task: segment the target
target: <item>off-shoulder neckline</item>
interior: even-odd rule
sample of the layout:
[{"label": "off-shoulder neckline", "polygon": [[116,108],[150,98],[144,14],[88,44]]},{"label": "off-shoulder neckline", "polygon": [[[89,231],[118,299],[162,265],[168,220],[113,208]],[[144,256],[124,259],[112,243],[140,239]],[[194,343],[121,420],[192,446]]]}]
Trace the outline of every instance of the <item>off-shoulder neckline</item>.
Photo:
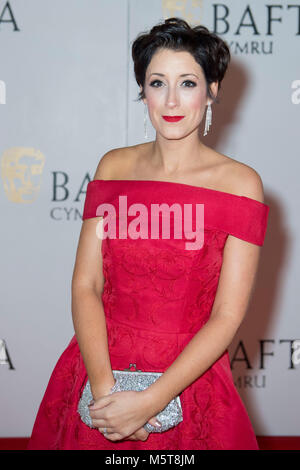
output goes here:
[{"label": "off-shoulder neckline", "polygon": [[214,193],[224,194],[231,197],[249,200],[255,203],[261,204],[267,207],[269,207],[267,204],[250,197],[246,196],[242,196],[227,192],[210,188],[208,188],[201,186],[197,186],[184,183],[168,181],[156,180],[147,180],[125,179],[109,179],[105,180],[101,179],[91,180],[89,183],[100,182],[130,182],[145,183],[143,182],[152,183],[178,185],[195,189],[197,190],[210,191]]}]

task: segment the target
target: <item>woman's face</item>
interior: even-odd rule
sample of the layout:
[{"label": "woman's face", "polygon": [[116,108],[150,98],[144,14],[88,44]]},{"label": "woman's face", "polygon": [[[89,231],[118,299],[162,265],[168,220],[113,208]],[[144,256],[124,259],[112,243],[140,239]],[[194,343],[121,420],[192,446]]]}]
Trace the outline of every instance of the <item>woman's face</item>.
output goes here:
[{"label": "woman's face", "polygon": [[[211,99],[207,97],[206,81],[201,67],[189,52],[183,51],[175,51],[167,49],[159,49],[153,56],[147,68],[146,73],[144,89],[146,98],[142,100],[147,104],[149,116],[156,131],[168,139],[179,139],[189,134],[199,127],[202,120],[207,104],[211,103]],[[175,122],[169,122],[162,117],[164,116],[184,116],[184,118]],[[212,93],[216,94],[217,90],[217,83],[213,83],[211,86]]]}]

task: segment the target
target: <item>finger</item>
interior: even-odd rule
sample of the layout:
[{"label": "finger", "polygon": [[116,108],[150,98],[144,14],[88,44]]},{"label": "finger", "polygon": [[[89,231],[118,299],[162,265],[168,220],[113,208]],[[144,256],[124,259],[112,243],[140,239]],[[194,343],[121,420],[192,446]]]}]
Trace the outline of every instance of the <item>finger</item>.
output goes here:
[{"label": "finger", "polygon": [[110,428],[100,427],[99,426],[98,431],[101,432],[104,436],[104,432],[105,430],[105,434],[111,434],[115,432]]},{"label": "finger", "polygon": [[111,433],[109,434],[105,434],[104,437],[105,437],[109,440],[114,441],[122,440],[125,438],[118,433]]},{"label": "finger", "polygon": [[92,419],[92,424],[94,427],[101,428],[106,428],[107,430],[110,429],[110,432],[114,432],[115,431],[112,427],[108,425],[107,421],[106,421],[102,419]]},{"label": "finger", "polygon": [[138,429],[135,433],[135,437],[138,439],[136,440],[146,441],[149,435],[149,433],[143,428]]},{"label": "finger", "polygon": [[99,410],[91,410],[90,412],[89,410],[90,417],[93,419],[105,419],[105,415],[106,416],[103,411]]},{"label": "finger", "polygon": [[89,413],[91,417],[92,418],[105,419],[107,412],[106,407],[102,407],[104,408],[90,409],[89,407]]},{"label": "finger", "polygon": [[104,417],[103,414],[99,413],[99,411],[97,412],[91,412],[89,413],[91,418],[92,419],[97,420],[101,420],[103,422],[107,421],[107,419],[106,414]]},{"label": "finger", "polygon": [[113,400],[112,395],[108,395],[100,398],[95,401],[94,404],[88,406],[90,411],[91,410],[100,409],[106,406]]},{"label": "finger", "polygon": [[126,440],[131,440],[135,441],[138,440],[135,434],[135,433],[131,435],[127,437],[126,436]]},{"label": "finger", "polygon": [[161,427],[161,423],[159,421],[156,417],[152,417],[152,418],[148,420],[148,423],[154,426],[159,428]]}]

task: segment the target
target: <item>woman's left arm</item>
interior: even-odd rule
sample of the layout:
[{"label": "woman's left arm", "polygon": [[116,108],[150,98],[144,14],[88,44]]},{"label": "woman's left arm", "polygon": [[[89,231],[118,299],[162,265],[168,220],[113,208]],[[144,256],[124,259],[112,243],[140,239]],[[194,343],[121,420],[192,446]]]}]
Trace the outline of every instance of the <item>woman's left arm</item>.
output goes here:
[{"label": "woman's left arm", "polygon": [[259,259],[260,247],[249,242],[243,241],[229,234],[224,249],[222,266],[217,291],[210,318],[203,327],[199,330],[173,362],[155,382],[141,392],[120,392],[101,398],[89,409],[94,425],[98,427],[104,427],[109,426],[108,431],[113,434],[107,436],[108,439],[115,440],[130,434],[143,425],[149,418],[157,415],[170,401],[204,373],[223,353],[231,343],[244,317],[253,289]]},{"label": "woman's left arm", "polygon": [[159,378],[144,391],[153,405],[153,415],[162,410],[170,401],[204,373],[225,351],[231,343],[245,316],[249,302],[253,292],[261,247],[229,235],[224,249],[223,262],[220,274],[218,288],[210,318],[202,328],[198,331],[171,365]]},{"label": "woman's left arm", "polygon": [[[232,341],[245,316],[254,288],[261,250],[261,246],[238,238],[229,234],[226,241],[223,253],[223,260],[216,294],[210,317],[204,326],[199,330],[173,362],[157,380],[146,389],[134,396],[134,392],[120,392],[118,397],[115,397],[114,409],[109,410],[109,406],[114,400],[113,395],[101,398],[92,413],[92,418],[96,418],[95,424],[106,425],[111,419],[111,414],[115,415],[115,422],[120,421],[114,428],[119,430],[124,429],[126,422],[129,430],[127,435],[145,423],[148,418],[156,416],[175,397],[190,385],[206,371],[226,350]],[[263,192],[262,187],[259,183],[254,190],[246,195],[263,203]],[[113,441],[121,434],[111,434]],[[131,423],[129,427],[129,416],[131,415]]]}]

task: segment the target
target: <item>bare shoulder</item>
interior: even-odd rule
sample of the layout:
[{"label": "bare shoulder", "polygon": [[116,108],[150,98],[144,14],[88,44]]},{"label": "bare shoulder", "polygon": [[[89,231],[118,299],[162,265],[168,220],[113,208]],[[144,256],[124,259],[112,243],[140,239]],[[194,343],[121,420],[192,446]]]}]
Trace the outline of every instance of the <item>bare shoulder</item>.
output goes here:
[{"label": "bare shoulder", "polygon": [[236,190],[239,195],[248,197],[256,200],[260,202],[264,203],[264,190],[263,183],[261,177],[257,171],[253,168],[245,163],[239,162],[234,160],[231,170],[231,177]]},{"label": "bare shoulder", "polygon": [[219,170],[218,174],[220,182],[226,182],[226,187],[225,191],[238,195],[248,197],[256,200],[260,202],[264,202],[264,191],[262,179],[259,174],[255,169],[248,165],[218,152],[215,152],[216,160],[218,163]]},{"label": "bare shoulder", "polygon": [[111,149],[102,156],[99,162],[96,170],[93,179],[102,179],[106,180],[113,179],[120,179],[124,178],[137,155],[137,151],[136,146],[131,146],[129,147],[123,147]]}]

